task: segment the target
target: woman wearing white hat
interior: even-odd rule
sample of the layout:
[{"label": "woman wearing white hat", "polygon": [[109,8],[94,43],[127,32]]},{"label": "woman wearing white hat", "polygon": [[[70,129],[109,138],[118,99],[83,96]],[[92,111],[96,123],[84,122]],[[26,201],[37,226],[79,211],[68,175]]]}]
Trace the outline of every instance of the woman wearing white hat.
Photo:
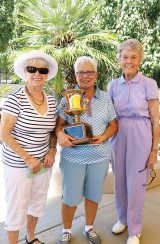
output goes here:
[{"label": "woman wearing white hat", "polygon": [[[39,50],[34,50],[20,56],[16,61],[14,65],[15,72],[18,76],[26,81],[26,86],[21,88],[10,94],[2,109],[2,137],[3,143],[2,156],[4,168],[4,174],[7,208],[5,224],[5,228],[7,232],[9,244],[17,244],[20,229],[26,227],[27,233],[26,238],[26,244],[32,243],[36,244],[41,243],[34,235],[34,231],[39,217],[43,216],[46,202],[49,183],[53,165],[55,161],[56,147],[56,138],[54,133],[57,117],[57,105],[55,99],[50,95],[45,94],[43,91],[43,86],[46,80],[52,79],[56,74],[58,70],[58,66],[55,59]],[[31,175],[29,178],[29,170]]]}]

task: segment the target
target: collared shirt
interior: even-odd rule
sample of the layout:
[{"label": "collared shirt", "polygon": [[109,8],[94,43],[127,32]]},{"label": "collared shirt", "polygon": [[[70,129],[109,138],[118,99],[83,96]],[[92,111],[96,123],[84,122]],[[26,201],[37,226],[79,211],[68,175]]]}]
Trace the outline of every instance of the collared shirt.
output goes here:
[{"label": "collared shirt", "polygon": [[[106,129],[108,125],[108,121],[109,122],[116,118],[116,115],[112,102],[108,93],[99,89],[97,86],[95,86],[96,90],[95,94],[92,98],[90,102],[90,106],[89,108],[84,114],[80,116],[80,121],[90,124],[92,127],[93,132],[93,136],[102,135]],[[66,159],[73,162],[81,164],[88,164],[101,162],[110,157],[109,151],[109,140],[107,140],[98,146],[85,145],[65,148],[62,148],[61,153],[62,156]],[[63,111],[60,107],[61,104],[66,104],[65,100],[63,97],[62,99],[58,109],[58,115],[62,118],[67,121],[68,124],[73,123],[73,117],[68,117],[64,115]],[[79,88],[77,85],[75,89]]]},{"label": "collared shirt", "polygon": [[118,117],[126,117],[130,118],[135,117],[139,118],[144,117],[150,118],[149,110],[148,105],[148,100],[153,99],[158,99],[159,95],[158,93],[158,89],[156,81],[143,75],[139,72],[138,72],[136,76],[130,81],[126,82],[123,75],[119,78],[114,80],[109,83],[109,93],[111,97],[112,101],[114,101],[114,106]]}]

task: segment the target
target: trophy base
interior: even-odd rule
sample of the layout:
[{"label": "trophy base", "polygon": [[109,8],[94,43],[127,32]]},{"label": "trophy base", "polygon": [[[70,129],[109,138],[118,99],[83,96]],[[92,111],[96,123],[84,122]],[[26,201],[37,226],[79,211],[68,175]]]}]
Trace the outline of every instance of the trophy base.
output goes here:
[{"label": "trophy base", "polygon": [[64,132],[69,135],[77,139],[76,141],[72,141],[73,144],[76,145],[87,144],[92,143],[92,138],[93,136],[92,129],[91,125],[81,122],[77,123],[74,123],[63,127]]},{"label": "trophy base", "polygon": [[81,139],[77,139],[76,141],[72,141],[72,142],[75,146],[78,145],[89,144],[93,143],[92,142],[91,138],[83,138]]}]

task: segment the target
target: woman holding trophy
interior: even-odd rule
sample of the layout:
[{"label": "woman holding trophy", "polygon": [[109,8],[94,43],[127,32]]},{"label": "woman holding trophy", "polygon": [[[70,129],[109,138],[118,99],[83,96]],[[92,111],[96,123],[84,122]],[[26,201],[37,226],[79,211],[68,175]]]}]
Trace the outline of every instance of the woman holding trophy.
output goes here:
[{"label": "woman holding trophy", "polygon": [[77,59],[75,63],[75,74],[78,85],[77,84],[76,89],[83,89],[85,92],[83,99],[87,98],[89,101],[88,110],[79,117],[81,121],[92,126],[93,135],[92,144],[76,146],[75,143],[76,139],[68,134],[64,133],[63,128],[65,125],[73,123],[73,116],[69,117],[62,108],[62,104],[67,103],[63,97],[62,99],[58,111],[59,116],[56,129],[56,133],[60,146],[62,146],[60,162],[60,166],[63,180],[63,195],[61,211],[63,226],[64,227],[58,242],[60,244],[69,244],[71,239],[71,230],[72,222],[77,206],[84,198],[85,216],[85,225],[83,233],[91,244],[100,244],[101,242],[100,238],[94,229],[93,225],[96,215],[98,207],[98,203],[100,202],[102,194],[102,186],[108,171],[109,159],[109,143],[108,139],[114,135],[117,131],[118,127],[116,119],[116,114],[111,101],[109,94],[99,89],[95,84],[96,79],[98,75],[97,70],[97,64],[95,60],[87,56],[82,56]]}]

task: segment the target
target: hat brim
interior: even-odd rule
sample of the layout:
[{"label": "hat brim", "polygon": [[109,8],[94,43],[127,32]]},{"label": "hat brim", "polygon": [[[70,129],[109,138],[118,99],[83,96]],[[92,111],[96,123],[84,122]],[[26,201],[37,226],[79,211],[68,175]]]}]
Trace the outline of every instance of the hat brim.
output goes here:
[{"label": "hat brim", "polygon": [[20,55],[16,61],[15,60],[14,66],[14,70],[17,75],[22,79],[25,80],[25,74],[24,70],[25,66],[27,60],[32,59],[40,58],[45,60],[47,62],[49,71],[47,80],[49,80],[55,77],[58,71],[58,66],[57,62],[54,58],[47,54],[46,54],[39,50],[33,50],[21,55]]}]

